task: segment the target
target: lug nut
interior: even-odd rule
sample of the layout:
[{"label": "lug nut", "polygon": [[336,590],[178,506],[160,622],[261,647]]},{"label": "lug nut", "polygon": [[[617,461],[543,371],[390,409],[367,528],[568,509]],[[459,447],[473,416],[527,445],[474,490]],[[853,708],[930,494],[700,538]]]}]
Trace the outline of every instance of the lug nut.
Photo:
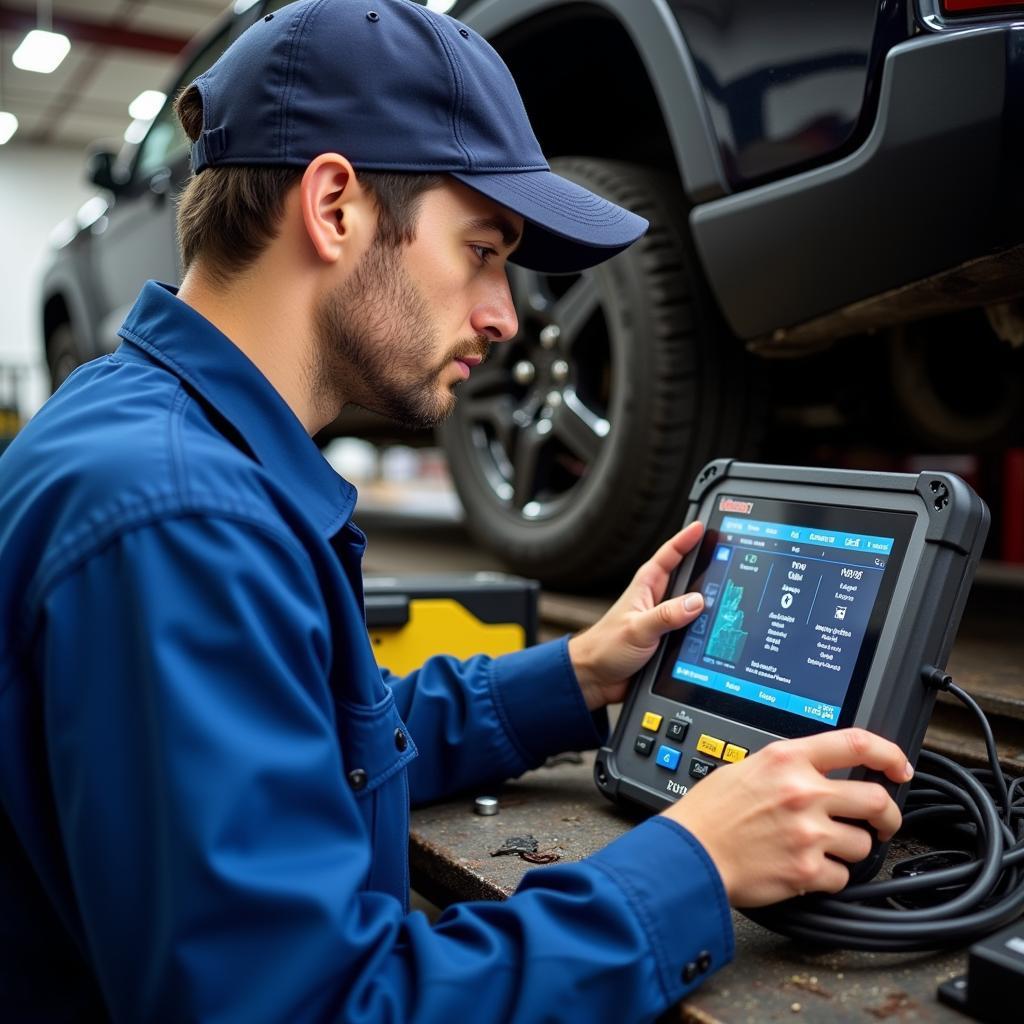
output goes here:
[{"label": "lug nut", "polygon": [[556,344],[560,336],[560,329],[556,324],[551,324],[544,327],[541,331],[539,337],[541,346],[545,349],[552,349]]},{"label": "lug nut", "polygon": [[546,397],[546,404],[552,409],[558,408],[562,402],[562,395],[559,391],[553,390]]},{"label": "lug nut", "polygon": [[569,364],[564,360],[555,360],[551,367],[551,375],[555,382],[562,383],[567,379],[569,372]]},{"label": "lug nut", "polygon": [[527,385],[531,383],[535,377],[536,371],[533,363],[523,359],[515,364],[512,372],[514,381],[520,385]]}]

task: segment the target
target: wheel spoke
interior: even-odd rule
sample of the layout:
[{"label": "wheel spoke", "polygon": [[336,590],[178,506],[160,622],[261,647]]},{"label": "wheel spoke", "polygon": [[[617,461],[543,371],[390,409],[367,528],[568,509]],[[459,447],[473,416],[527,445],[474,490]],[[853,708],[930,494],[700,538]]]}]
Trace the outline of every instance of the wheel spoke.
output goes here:
[{"label": "wheel spoke", "polygon": [[559,343],[562,352],[567,353],[587,323],[600,307],[600,296],[594,274],[584,273],[553,306],[551,310],[552,319],[561,329]]},{"label": "wheel spoke", "polygon": [[463,422],[471,427],[478,424],[485,424],[491,427],[494,436],[506,453],[511,454],[513,441],[517,428],[515,417],[516,406],[510,395],[499,395],[467,400],[461,414]]},{"label": "wheel spoke", "polygon": [[590,465],[596,460],[602,449],[604,440],[610,429],[609,422],[588,408],[571,389],[567,388],[563,393],[563,400],[552,416],[552,424],[554,436],[564,443],[573,453]]},{"label": "wheel spoke", "polygon": [[533,427],[520,430],[515,447],[513,491],[513,503],[516,508],[521,510],[536,497],[537,490],[541,451],[547,439]]}]

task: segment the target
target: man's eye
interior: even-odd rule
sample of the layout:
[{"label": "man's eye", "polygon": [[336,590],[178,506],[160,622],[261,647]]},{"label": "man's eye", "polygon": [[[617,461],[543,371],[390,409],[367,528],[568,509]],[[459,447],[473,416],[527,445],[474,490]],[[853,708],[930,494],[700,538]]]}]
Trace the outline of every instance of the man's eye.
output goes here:
[{"label": "man's eye", "polygon": [[486,264],[492,256],[496,256],[497,252],[491,248],[479,245],[470,245],[470,247],[477,256],[482,264]]}]

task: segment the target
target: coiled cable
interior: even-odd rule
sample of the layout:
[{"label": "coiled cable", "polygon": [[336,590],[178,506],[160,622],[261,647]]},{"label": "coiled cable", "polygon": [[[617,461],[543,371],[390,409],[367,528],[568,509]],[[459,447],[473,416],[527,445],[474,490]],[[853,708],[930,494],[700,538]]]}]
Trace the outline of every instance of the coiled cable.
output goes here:
[{"label": "coiled cable", "polygon": [[920,751],[916,773],[907,796],[900,835],[916,828],[951,845],[952,849],[905,859],[894,866],[891,878],[853,884],[836,894],[803,896],[769,907],[743,911],[750,919],[781,934],[817,945],[878,952],[933,950],[970,943],[1016,920],[1024,911],[1024,777],[1007,780],[999,763],[994,736],[986,716],[974,699],[942,672],[930,668],[923,674],[927,682],[954,695],[978,717],[985,740],[990,768],[968,770],[948,758],[930,751]]}]

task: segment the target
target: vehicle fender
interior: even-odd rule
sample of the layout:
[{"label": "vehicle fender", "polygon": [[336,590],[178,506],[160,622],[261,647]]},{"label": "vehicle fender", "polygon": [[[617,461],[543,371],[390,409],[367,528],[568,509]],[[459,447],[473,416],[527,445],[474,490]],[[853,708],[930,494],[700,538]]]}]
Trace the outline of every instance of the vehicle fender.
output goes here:
[{"label": "vehicle fender", "polygon": [[[723,196],[730,193],[695,66],[680,28],[666,0],[631,0],[627,5],[618,0],[589,0],[577,7],[597,9],[615,18],[632,40],[648,73],[666,125],[688,199],[694,204]],[[566,0],[482,0],[461,14],[461,20],[500,47],[500,36],[528,20],[564,6]]]},{"label": "vehicle fender", "polygon": [[75,272],[75,266],[82,258],[78,253],[59,258],[46,272],[41,286],[40,329],[45,352],[46,336],[45,309],[52,299],[59,298],[64,302],[76,340],[80,346],[83,358],[87,360],[101,355],[105,351],[99,344],[94,327],[98,314],[88,299],[88,289]]}]

